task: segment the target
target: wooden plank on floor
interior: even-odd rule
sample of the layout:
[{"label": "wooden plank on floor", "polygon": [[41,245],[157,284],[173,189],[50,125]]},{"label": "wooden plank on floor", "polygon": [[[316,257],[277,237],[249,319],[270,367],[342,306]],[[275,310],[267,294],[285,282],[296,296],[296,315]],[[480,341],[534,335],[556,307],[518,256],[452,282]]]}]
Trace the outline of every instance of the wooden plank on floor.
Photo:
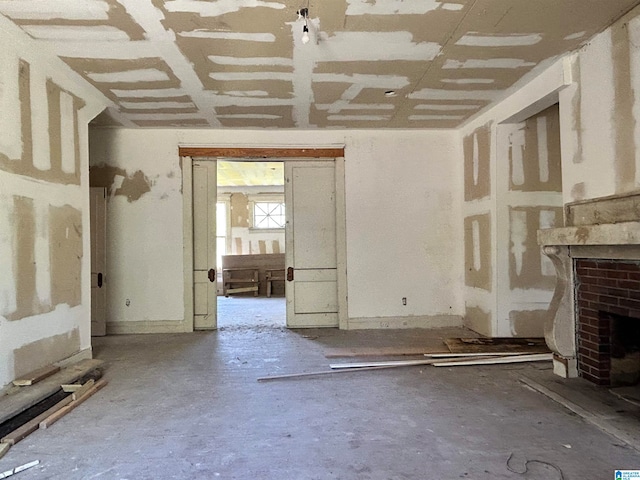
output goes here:
[{"label": "wooden plank on floor", "polygon": [[[330,368],[335,370],[351,368],[363,368],[378,367],[382,368],[386,367],[388,368],[406,366],[430,365],[442,362],[444,359],[434,358],[427,358],[429,359],[415,360],[383,361],[379,362],[364,362],[354,363],[330,364]],[[460,358],[453,358],[447,360],[453,363],[469,361],[468,357],[464,357]],[[489,360],[493,358],[501,358],[499,357],[484,356],[479,358]]]},{"label": "wooden plank on floor", "polygon": [[432,347],[418,346],[396,346],[374,347],[367,346],[361,347],[352,347],[330,348],[325,349],[325,358],[343,358],[378,356],[403,356],[420,355],[438,353],[449,353],[449,348],[445,345]]},{"label": "wooden plank on floor", "polygon": [[7,443],[0,443],[0,459],[6,454],[11,447],[11,445]]},{"label": "wooden plank on floor", "polygon": [[13,384],[17,386],[29,386],[34,384],[60,371],[60,367],[55,365],[47,365],[47,366],[40,368],[20,377],[20,378],[13,381]]},{"label": "wooden plank on floor", "polygon": [[495,357],[508,356],[527,355],[531,353],[527,352],[497,352],[495,353],[450,353],[424,354],[425,357],[442,359],[453,358],[469,358],[485,356]]},{"label": "wooden plank on floor", "polygon": [[0,424],[29,408],[48,397],[60,389],[62,384],[68,384],[76,381],[91,371],[100,367],[104,361],[93,359],[86,359],[67,367],[34,385],[26,387],[21,387],[21,391],[12,395],[6,395],[0,398]]},{"label": "wooden plank on floor", "polygon": [[1,442],[7,444],[14,445],[39,428],[39,423],[48,418],[55,413],[72,402],[72,397],[69,395],[55,405],[18,428],[1,439]]},{"label": "wooden plank on floor", "polygon": [[76,401],[84,395],[87,391],[93,387],[95,383],[95,379],[91,379],[81,386],[81,388],[76,391],[72,393],[72,397],[73,401]]},{"label": "wooden plank on floor", "polygon": [[72,400],[70,403],[39,422],[39,428],[44,429],[48,428],[54,423],[67,414],[108,384],[107,379],[101,378],[88,390],[82,396],[75,400]]},{"label": "wooden plank on floor", "polygon": [[546,344],[544,338],[509,338],[498,337],[494,338],[449,338],[444,340],[451,353],[479,353],[510,352],[527,353],[531,354],[536,353],[549,353],[550,351]]},{"label": "wooden plank on floor", "polygon": [[519,363],[543,361],[552,361],[552,353],[545,353],[541,354],[536,354],[486,358],[484,357],[480,358],[468,359],[464,358],[452,359],[443,362],[442,359],[431,359],[437,362],[432,364],[436,367],[467,366],[484,365]]}]

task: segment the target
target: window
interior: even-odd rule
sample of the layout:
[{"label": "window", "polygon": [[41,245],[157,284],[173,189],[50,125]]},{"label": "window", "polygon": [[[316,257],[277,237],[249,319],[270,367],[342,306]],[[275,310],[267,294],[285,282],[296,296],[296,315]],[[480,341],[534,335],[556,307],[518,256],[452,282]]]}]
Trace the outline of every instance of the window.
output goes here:
[{"label": "window", "polygon": [[257,201],[253,203],[253,228],[260,229],[280,229],[285,228],[285,205],[281,202],[263,202]]},{"label": "window", "polygon": [[222,268],[222,256],[227,254],[227,216],[228,202],[218,201],[216,204],[216,246],[217,266],[218,270]]}]

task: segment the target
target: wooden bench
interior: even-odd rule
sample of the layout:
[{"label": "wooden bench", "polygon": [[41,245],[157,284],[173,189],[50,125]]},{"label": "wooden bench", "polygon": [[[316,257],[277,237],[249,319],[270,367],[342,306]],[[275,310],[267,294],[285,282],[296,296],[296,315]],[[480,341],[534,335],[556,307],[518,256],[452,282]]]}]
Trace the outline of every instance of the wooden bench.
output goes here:
[{"label": "wooden bench", "polygon": [[258,296],[259,284],[259,270],[256,268],[225,268],[223,271],[223,295],[227,298],[229,294],[238,293],[244,293],[253,292],[254,296]]},{"label": "wooden bench", "polygon": [[[284,279],[285,261],[285,254],[249,254],[245,255],[222,255],[222,276],[221,293],[227,297],[224,274],[225,270],[232,271],[229,278],[245,280],[254,278],[254,270],[258,271],[257,283],[249,282],[241,283],[232,282],[232,286],[228,286],[236,292],[227,292],[248,295],[252,293],[257,296],[278,296],[284,295],[284,283],[279,280]],[[268,270],[272,272],[270,276],[271,281],[268,282],[267,275]],[[241,288],[251,288],[251,290],[238,291]],[[250,269],[249,273],[242,269]],[[257,295],[254,287],[258,287]]]},{"label": "wooden bench", "polygon": [[265,274],[266,282],[266,296],[271,298],[272,290],[272,282],[276,281],[280,281],[284,282],[286,278],[285,277],[285,268],[281,269],[267,269]]}]

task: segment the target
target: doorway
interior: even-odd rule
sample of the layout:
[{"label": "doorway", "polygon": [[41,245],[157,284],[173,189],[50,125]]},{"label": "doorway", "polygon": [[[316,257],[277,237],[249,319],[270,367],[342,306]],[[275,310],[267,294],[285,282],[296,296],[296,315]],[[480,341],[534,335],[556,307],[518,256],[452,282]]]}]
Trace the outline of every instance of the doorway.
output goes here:
[{"label": "doorway", "polygon": [[284,161],[250,162],[239,160],[217,160],[216,242],[217,246],[217,321],[219,329],[254,327],[282,328],[286,326],[285,271],[285,202]]},{"label": "doorway", "polygon": [[[285,254],[286,274],[285,289],[287,320],[286,327],[293,328],[334,327],[347,328],[346,248],[344,170],[344,147],[336,148],[316,149],[180,147],[183,168],[184,244],[185,319],[193,319],[191,330],[217,329],[218,284],[221,280],[224,289],[224,269],[220,281],[216,248],[223,240],[223,235],[217,236],[216,214],[219,208],[217,185],[217,161],[269,162],[284,162],[286,175],[284,186],[286,200],[285,219]],[[249,293],[258,296],[249,276],[226,293]],[[318,229],[316,223],[304,217],[315,216],[323,221],[322,228]],[[293,195],[296,185],[303,186],[304,194]],[[224,239],[232,249],[236,241],[225,235]],[[277,214],[277,208],[273,213],[263,212],[263,217],[268,218]],[[329,264],[313,263],[319,260],[331,259]],[[227,217],[231,219],[233,214],[229,208]],[[319,176],[320,182],[313,181],[314,176]],[[332,245],[327,244],[327,239],[332,239]],[[327,248],[333,253],[327,255]],[[315,236],[314,229],[320,234]]]}]

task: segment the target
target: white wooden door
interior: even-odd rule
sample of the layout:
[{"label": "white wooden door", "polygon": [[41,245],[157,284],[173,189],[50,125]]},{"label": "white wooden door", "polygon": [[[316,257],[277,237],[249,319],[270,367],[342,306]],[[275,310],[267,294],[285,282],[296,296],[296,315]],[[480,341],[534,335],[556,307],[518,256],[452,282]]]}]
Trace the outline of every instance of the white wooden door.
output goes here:
[{"label": "white wooden door", "polygon": [[90,188],[90,235],[91,257],[91,336],[102,336],[106,335],[106,289],[105,275],[106,267],[106,188]]},{"label": "white wooden door", "polygon": [[194,268],[193,273],[194,297],[194,329],[198,330],[217,329],[216,254],[216,212],[217,190],[217,161],[203,161],[193,160],[193,260]]},{"label": "white wooden door", "polygon": [[337,259],[336,240],[336,178],[334,162],[288,161],[285,165],[286,261],[286,276],[287,326],[292,328],[313,327],[338,327]]}]

